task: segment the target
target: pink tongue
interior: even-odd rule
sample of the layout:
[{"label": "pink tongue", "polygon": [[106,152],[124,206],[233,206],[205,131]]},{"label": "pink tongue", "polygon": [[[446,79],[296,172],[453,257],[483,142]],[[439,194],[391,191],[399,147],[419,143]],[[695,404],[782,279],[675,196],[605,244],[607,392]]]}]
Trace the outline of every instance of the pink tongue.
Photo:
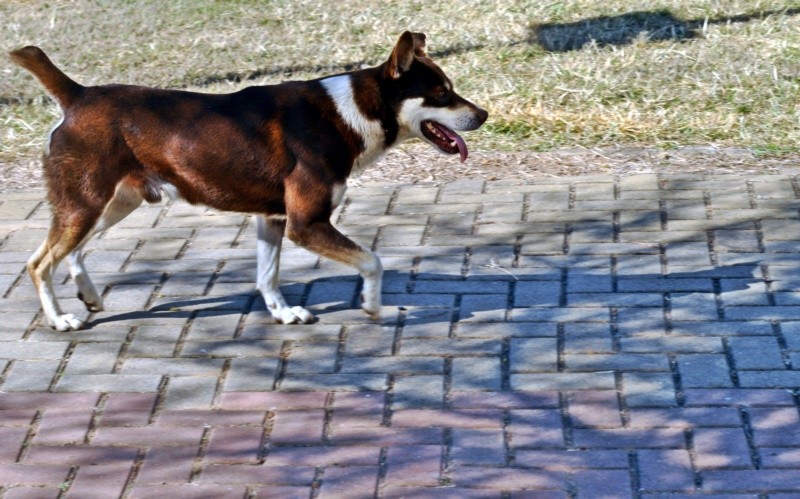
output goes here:
[{"label": "pink tongue", "polygon": [[464,140],[456,133],[451,130],[444,127],[441,127],[445,133],[448,139],[456,141],[460,156],[460,160],[463,164],[468,156],[468,151],[467,146]]}]

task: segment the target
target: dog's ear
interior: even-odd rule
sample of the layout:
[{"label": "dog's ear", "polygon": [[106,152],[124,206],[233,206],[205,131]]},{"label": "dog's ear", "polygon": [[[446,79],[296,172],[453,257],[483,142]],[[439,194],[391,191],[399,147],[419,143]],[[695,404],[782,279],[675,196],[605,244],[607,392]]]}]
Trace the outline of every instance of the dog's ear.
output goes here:
[{"label": "dog's ear", "polygon": [[424,33],[411,33],[413,39],[414,51],[415,56],[420,57],[428,57],[424,49],[425,46],[426,36]]},{"label": "dog's ear", "polygon": [[389,58],[385,65],[385,76],[392,79],[397,79],[410,68],[418,49],[424,54],[423,48],[425,43],[425,35],[418,33],[412,33],[406,30],[400,37]]}]

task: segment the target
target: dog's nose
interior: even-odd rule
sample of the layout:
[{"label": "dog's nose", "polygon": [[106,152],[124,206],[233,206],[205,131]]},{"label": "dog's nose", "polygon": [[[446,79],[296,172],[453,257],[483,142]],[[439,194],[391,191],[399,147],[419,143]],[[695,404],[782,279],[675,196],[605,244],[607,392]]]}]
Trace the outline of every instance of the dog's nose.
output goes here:
[{"label": "dog's nose", "polygon": [[488,116],[488,112],[484,109],[478,108],[478,119],[481,125],[487,120]]}]

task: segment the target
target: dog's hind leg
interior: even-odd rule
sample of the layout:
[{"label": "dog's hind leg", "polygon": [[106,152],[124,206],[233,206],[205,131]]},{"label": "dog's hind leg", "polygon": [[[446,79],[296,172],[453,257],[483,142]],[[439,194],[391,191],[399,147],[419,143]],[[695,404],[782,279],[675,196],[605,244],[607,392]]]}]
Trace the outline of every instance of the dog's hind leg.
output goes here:
[{"label": "dog's hind leg", "polygon": [[102,299],[86,270],[83,259],[83,248],[93,235],[109,228],[123,219],[140,205],[143,199],[136,190],[121,183],[117,188],[114,196],[108,204],[93,229],[75,249],[69,255],[68,260],[71,275],[78,288],[78,298],[82,300],[89,311],[96,312],[103,310]]},{"label": "dog's hind leg", "polygon": [[261,293],[271,314],[276,321],[286,324],[311,322],[314,318],[312,314],[300,306],[290,307],[280,291],[278,278],[281,246],[286,224],[285,220],[277,220],[262,216],[257,216],[257,287]]},{"label": "dog's hind leg", "polygon": [[52,224],[46,240],[27,263],[27,268],[39,295],[45,317],[51,326],[60,331],[76,330],[82,326],[83,322],[72,314],[64,314],[59,306],[53,289],[52,278],[56,268],[60,261],[80,245],[93,228],[100,213],[83,207],[81,210],[72,212],[67,216],[59,214],[56,208]]}]

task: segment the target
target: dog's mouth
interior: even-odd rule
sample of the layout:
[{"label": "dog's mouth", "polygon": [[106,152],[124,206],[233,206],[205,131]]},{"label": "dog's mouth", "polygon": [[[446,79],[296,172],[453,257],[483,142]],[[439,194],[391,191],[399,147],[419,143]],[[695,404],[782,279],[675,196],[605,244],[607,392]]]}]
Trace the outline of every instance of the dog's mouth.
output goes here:
[{"label": "dog's mouth", "polygon": [[442,151],[448,154],[454,154],[459,153],[462,164],[468,158],[468,150],[465,142],[458,134],[440,123],[430,120],[424,120],[421,125],[421,130],[424,136],[438,147]]}]

